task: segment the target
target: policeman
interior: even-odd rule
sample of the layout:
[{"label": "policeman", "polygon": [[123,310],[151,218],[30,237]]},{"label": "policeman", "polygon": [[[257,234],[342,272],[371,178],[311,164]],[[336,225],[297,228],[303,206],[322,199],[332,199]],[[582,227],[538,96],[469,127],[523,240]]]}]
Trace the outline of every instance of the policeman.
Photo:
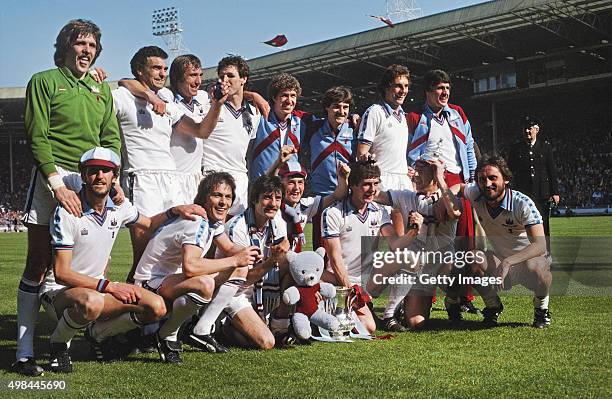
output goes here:
[{"label": "policeman", "polygon": [[[534,201],[543,218],[545,234],[550,237],[549,222],[550,208],[552,204],[558,205],[560,199],[558,190],[556,170],[550,143],[542,139],[537,139],[540,128],[538,121],[534,118],[527,116],[523,124],[523,140],[512,145],[508,152],[508,164],[514,176],[513,183],[513,188],[526,194]],[[549,240],[547,240],[547,246],[550,254]]]}]

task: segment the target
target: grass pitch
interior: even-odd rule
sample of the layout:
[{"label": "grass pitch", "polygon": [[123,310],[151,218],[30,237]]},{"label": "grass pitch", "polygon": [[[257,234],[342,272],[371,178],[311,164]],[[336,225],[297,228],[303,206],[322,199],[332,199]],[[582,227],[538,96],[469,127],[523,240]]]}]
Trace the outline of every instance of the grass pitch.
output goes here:
[{"label": "grass pitch", "polygon": [[[590,397],[597,398],[612,397],[612,286],[610,258],[601,258],[612,250],[612,217],[552,219],[553,236],[591,237],[574,246],[552,243],[556,254],[552,303],[553,325],[544,331],[530,328],[533,314],[530,294],[521,290],[503,297],[505,309],[500,318],[501,326],[493,329],[481,329],[478,316],[465,315],[465,326],[460,329],[447,328],[445,311],[433,311],[430,329],[423,332],[396,334],[393,339],[345,344],[316,343],[285,350],[259,351],[234,349],[226,355],[215,355],[187,350],[183,355],[185,365],[178,367],[159,363],[157,355],[138,355],[122,362],[103,364],[89,360],[87,344],[81,336],[75,338],[71,349],[75,371],[72,375],[57,375],[47,372],[41,380],[64,380],[68,384],[66,390],[43,393],[34,389],[18,392],[6,388],[10,380],[27,380],[7,371],[0,378],[0,395],[4,397],[41,395],[68,397],[198,397],[344,397],[396,397],[429,398],[462,397],[488,398],[503,397]],[[14,361],[16,324],[16,290],[25,260],[26,234],[0,234],[1,251],[0,256],[0,293],[0,360],[3,371]],[[110,275],[112,279],[123,280],[131,262],[129,235],[124,230],[120,235],[113,251]],[[53,327],[42,312],[35,342],[39,362],[44,364],[47,357],[47,338]],[[380,314],[386,300],[378,299],[375,304]]]}]

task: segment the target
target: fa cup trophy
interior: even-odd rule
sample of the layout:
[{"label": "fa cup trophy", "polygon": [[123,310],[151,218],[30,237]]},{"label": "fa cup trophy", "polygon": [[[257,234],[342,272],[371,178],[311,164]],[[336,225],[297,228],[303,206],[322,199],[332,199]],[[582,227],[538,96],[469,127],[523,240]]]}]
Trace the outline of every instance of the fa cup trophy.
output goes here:
[{"label": "fa cup trophy", "polygon": [[330,336],[337,341],[345,341],[350,340],[350,331],[356,326],[350,314],[351,310],[349,304],[349,298],[352,288],[342,287],[336,287],[336,305],[333,314],[339,322],[339,326],[337,330],[333,331],[330,331]]}]

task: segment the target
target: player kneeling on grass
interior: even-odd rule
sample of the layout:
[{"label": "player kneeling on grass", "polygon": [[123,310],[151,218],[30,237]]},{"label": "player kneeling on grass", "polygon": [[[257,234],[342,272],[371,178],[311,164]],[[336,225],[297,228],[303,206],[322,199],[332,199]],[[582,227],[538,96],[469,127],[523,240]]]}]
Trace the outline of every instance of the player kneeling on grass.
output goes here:
[{"label": "player kneeling on grass", "polygon": [[50,228],[54,252],[53,269],[47,272],[41,295],[43,306],[49,315],[57,317],[58,323],[50,338],[50,369],[56,372],[71,372],[73,368],[68,351],[69,343],[78,330],[90,325],[87,333],[97,347],[108,338],[146,323],[154,322],[165,314],[166,309],[162,298],[139,287],[127,284],[112,282],[105,278],[107,263],[115,240],[121,226],[137,226],[144,229],[155,229],[168,218],[167,213],[176,212],[187,215],[196,209],[192,206],[178,207],[150,218],[142,216],[130,202],[126,201],[117,206],[109,197],[110,190],[118,176],[120,161],[118,156],[109,149],[97,147],[88,151],[81,157],[79,168],[84,186],[78,195],[83,212],[80,217],[74,216],[61,206],[56,207]]},{"label": "player kneeling on grass", "polygon": [[[323,273],[322,280],[339,286],[353,287],[358,295],[353,307],[359,319],[370,334],[376,330],[376,324],[371,309],[367,306],[368,296],[359,294],[368,274],[371,279],[376,274],[371,271],[372,261],[361,263],[362,251],[372,253],[378,249],[378,239],[380,235],[385,236],[392,250],[408,247],[418,234],[423,221],[422,215],[414,212],[410,223],[417,224],[416,228],[408,231],[405,235],[398,237],[387,212],[383,207],[373,203],[379,192],[380,170],[373,159],[363,159],[350,164],[350,174],[348,178],[350,193],[343,199],[334,203],[322,212],[322,235],[329,258],[330,264],[327,270]],[[364,241],[362,237],[370,237]]]},{"label": "player kneeling on grass", "polygon": [[[445,263],[445,258],[455,253],[454,244],[457,226],[457,220],[461,214],[459,201],[448,187],[444,179],[445,167],[441,160],[425,156],[416,161],[413,182],[417,191],[403,190],[391,190],[381,192],[376,201],[383,205],[391,205],[402,213],[403,220],[407,221],[406,232],[415,226],[410,225],[412,217],[416,211],[424,216],[424,223],[418,235],[409,248],[416,254],[425,250],[427,254],[440,255],[425,257],[422,266],[417,272],[414,284],[405,286],[404,291],[408,290],[408,294],[400,305],[402,307],[398,313],[404,313],[405,322],[410,329],[422,329],[429,318],[432,300],[439,277],[449,274],[451,267],[451,263]],[[394,315],[392,319],[384,318],[385,326],[388,331],[402,331],[398,326],[400,321]],[[435,210],[437,206],[441,206],[439,219],[437,219]]]},{"label": "player kneeling on grass", "polygon": [[[233,177],[225,172],[211,172],[201,181],[194,203],[205,208],[208,218],[198,217],[194,220],[184,220],[172,218],[160,228],[150,240],[136,269],[135,276],[136,284],[156,293],[164,298],[168,305],[169,317],[162,323],[155,336],[159,353],[162,360],[168,363],[179,364],[183,363],[180,357],[181,344],[177,339],[178,330],[183,322],[197,313],[199,309],[210,301],[215,287],[213,275],[249,265],[255,262],[258,256],[257,248],[250,247],[244,248],[232,243],[224,231],[224,221],[235,197],[235,183]],[[220,259],[209,259],[203,258],[213,243],[225,254],[231,256]]]},{"label": "player kneeling on grass", "polygon": [[477,170],[477,183],[456,185],[451,188],[454,192],[458,192],[470,201],[476,212],[493,250],[487,251],[485,261],[474,266],[473,271],[482,277],[497,278],[499,282],[495,285],[482,285],[477,288],[487,306],[483,309],[484,323],[489,326],[495,326],[504,306],[496,292],[500,289],[509,289],[515,284],[520,284],[534,292],[534,316],[533,327],[544,328],[550,325],[551,317],[548,309],[549,291],[552,281],[549,260],[545,257],[546,245],[542,218],[533,201],[525,195],[510,188],[512,176],[505,160],[500,156],[493,154],[482,157]]}]

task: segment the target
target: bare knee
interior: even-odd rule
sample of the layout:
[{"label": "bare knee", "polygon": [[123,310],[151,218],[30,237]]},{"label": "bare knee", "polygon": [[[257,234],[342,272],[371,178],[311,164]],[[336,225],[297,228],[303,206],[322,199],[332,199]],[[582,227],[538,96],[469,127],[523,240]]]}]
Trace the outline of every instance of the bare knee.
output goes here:
[{"label": "bare knee", "polygon": [[416,315],[409,317],[407,320],[409,325],[411,329],[416,330],[421,329],[424,327],[427,320],[423,315]]},{"label": "bare knee", "polygon": [[153,322],[159,320],[165,316],[167,311],[164,299],[160,296],[154,295],[145,303],[143,305],[143,316],[144,322]]},{"label": "bare knee", "polygon": [[104,296],[101,294],[92,290],[83,294],[82,296],[76,304],[76,309],[82,316],[85,320],[92,321],[96,320],[102,312],[104,307]]},{"label": "bare knee", "polygon": [[206,300],[210,300],[214,291],[214,279],[207,275],[192,277],[196,283],[196,289],[195,293],[196,293]]},{"label": "bare knee", "polygon": [[51,252],[50,236],[48,226],[30,225],[28,232],[28,245],[26,267],[23,274],[25,278],[34,281],[42,281],[45,271],[50,267],[52,255]]},{"label": "bare knee", "polygon": [[259,348],[263,350],[269,350],[274,348],[275,344],[275,339],[272,333],[268,330],[269,331],[266,331],[258,337],[257,342],[256,342]]}]

